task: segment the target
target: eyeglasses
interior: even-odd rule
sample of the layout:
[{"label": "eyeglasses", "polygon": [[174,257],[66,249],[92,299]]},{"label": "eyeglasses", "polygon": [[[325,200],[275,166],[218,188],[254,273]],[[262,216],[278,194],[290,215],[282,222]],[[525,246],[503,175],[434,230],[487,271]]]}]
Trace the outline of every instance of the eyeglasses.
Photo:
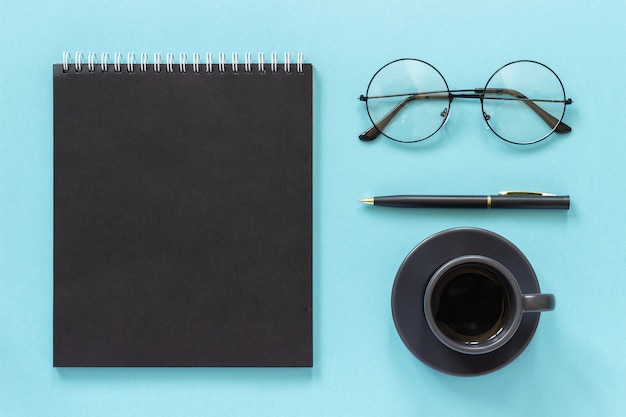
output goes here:
[{"label": "eyeglasses", "polygon": [[501,67],[489,78],[484,88],[477,88],[466,90],[450,90],[442,74],[433,66],[421,60],[407,58],[390,62],[377,71],[369,83],[366,94],[358,99],[365,102],[368,114],[373,126],[358,136],[362,141],[371,141],[381,134],[397,142],[419,142],[432,136],[442,128],[449,118],[452,101],[456,98],[472,98],[481,100],[483,117],[488,127],[500,138],[513,144],[532,144],[540,141],[554,133],[568,133],[572,128],[563,122],[566,106],[572,104],[572,100],[566,97],[562,83],[556,74],[545,65],[534,61],[524,60],[512,62]]}]

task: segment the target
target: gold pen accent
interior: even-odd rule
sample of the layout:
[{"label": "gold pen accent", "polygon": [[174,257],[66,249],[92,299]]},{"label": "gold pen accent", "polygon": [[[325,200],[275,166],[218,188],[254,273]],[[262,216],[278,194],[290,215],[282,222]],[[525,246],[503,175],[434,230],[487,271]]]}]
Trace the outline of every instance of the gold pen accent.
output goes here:
[{"label": "gold pen accent", "polygon": [[556,194],[543,192],[531,191],[500,191],[499,190],[498,195],[504,196],[517,195],[527,195],[546,196],[556,196]]},{"label": "gold pen accent", "polygon": [[491,208],[491,205],[492,199],[490,195],[488,195],[487,198],[487,208]]},{"label": "gold pen accent", "polygon": [[359,200],[359,202],[366,204],[373,205],[374,203],[374,198],[367,198]]}]

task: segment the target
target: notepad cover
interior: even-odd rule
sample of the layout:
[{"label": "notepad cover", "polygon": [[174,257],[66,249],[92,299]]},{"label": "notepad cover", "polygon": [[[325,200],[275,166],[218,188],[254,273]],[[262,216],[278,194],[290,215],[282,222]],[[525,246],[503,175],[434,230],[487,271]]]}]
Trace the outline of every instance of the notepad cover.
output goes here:
[{"label": "notepad cover", "polygon": [[312,66],[305,63],[303,72],[233,72],[228,65],[225,72],[181,72],[177,64],[172,72],[154,70],[150,65],[145,73],[121,71],[63,71],[62,64],[54,67],[54,366],[269,366],[312,366]]}]

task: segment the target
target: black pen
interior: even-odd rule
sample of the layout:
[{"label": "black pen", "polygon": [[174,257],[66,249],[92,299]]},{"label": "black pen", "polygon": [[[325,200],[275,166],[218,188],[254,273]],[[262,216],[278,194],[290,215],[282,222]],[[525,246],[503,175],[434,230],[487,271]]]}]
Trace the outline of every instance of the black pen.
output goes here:
[{"label": "black pen", "polygon": [[398,195],[367,198],[358,201],[366,204],[383,206],[413,208],[510,208],[533,209],[569,209],[571,198],[567,195],[558,195],[540,192],[518,191],[504,191],[494,195]]}]

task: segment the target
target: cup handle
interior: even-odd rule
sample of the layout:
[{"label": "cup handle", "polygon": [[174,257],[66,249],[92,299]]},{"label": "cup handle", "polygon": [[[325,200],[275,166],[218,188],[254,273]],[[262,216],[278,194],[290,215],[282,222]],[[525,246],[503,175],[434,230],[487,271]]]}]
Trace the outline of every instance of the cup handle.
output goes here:
[{"label": "cup handle", "polygon": [[524,312],[533,312],[550,311],[555,309],[555,296],[552,294],[524,294],[523,297],[523,306]]}]

